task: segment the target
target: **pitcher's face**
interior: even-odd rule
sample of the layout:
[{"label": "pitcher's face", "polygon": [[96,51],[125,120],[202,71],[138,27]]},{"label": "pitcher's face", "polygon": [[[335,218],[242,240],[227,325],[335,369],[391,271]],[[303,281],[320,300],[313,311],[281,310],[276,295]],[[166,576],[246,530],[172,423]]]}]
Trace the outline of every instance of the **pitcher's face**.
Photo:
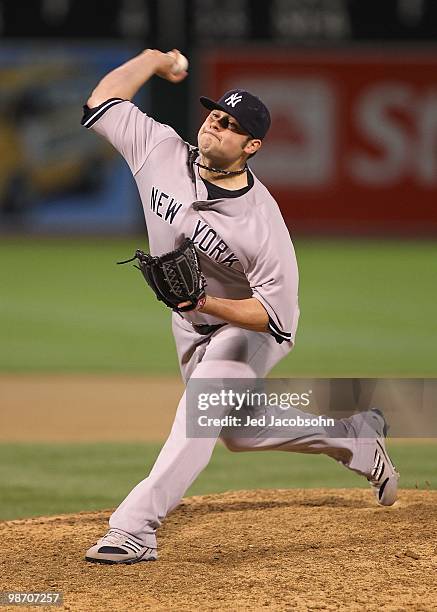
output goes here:
[{"label": "pitcher's face", "polygon": [[[235,118],[223,111],[219,110],[212,110],[200,128],[198,135],[198,144],[200,153],[206,158],[217,164],[224,165],[231,165],[242,157],[246,157],[257,150],[259,148],[261,141],[252,138],[239,124]],[[250,143],[259,143],[259,145],[254,145]]]}]

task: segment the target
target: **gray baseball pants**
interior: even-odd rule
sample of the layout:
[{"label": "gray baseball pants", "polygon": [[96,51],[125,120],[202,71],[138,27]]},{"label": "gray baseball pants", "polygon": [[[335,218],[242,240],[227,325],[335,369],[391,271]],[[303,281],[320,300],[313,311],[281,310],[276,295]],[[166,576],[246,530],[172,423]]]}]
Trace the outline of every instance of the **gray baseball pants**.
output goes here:
[{"label": "gray baseball pants", "polygon": [[[216,443],[217,437],[186,438],[186,391],[179,403],[171,431],[149,475],[134,488],[110,517],[110,527],[131,534],[143,542],[145,546],[156,547],[156,531],[168,513],[179,504],[185,492],[208,463]],[[177,315],[173,315],[173,329],[182,375],[186,383],[191,377],[203,379],[228,378],[246,379],[266,377],[268,373],[291,349],[288,343],[278,344],[270,334],[249,331],[229,325],[224,326],[210,336],[202,336],[195,332],[191,325]],[[273,437],[267,426],[261,429],[252,438],[236,437],[222,440],[231,451],[277,450],[309,453],[326,454],[361,475],[368,475],[372,469],[374,442],[370,439],[376,435],[373,429],[369,434],[369,440],[363,435],[362,424],[355,423],[353,418],[336,422],[337,432],[335,438],[322,427],[305,430],[299,429],[298,437],[288,439]],[[287,412],[287,416],[293,417],[310,415],[291,407]]]}]

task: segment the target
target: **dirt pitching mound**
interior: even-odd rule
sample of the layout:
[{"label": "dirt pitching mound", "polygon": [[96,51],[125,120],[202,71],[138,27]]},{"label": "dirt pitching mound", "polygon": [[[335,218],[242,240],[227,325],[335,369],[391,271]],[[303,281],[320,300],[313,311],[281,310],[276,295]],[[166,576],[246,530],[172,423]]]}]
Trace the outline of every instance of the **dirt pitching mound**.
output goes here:
[{"label": "dirt pitching mound", "polygon": [[241,491],[186,499],[168,518],[160,532],[160,561],[126,566],[105,566],[86,563],[83,559],[85,550],[105,532],[110,511],[1,522],[0,531],[3,553],[0,563],[0,591],[63,591],[65,610],[116,610],[122,612],[126,610],[320,610],[437,610],[437,491],[402,491],[398,502],[391,508],[377,507],[369,490],[332,490],[281,490]]}]

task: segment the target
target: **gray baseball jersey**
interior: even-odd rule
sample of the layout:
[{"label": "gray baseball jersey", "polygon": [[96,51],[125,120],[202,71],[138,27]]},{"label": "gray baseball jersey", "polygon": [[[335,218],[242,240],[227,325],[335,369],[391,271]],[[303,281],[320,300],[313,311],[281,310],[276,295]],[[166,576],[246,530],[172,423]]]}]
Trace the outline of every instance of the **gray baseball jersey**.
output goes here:
[{"label": "gray baseball jersey", "polygon": [[[185,237],[190,237],[198,249],[201,266],[207,282],[207,293],[214,297],[236,299],[255,297],[263,304],[269,316],[269,329],[276,341],[293,343],[298,322],[298,269],[293,245],[277,204],[264,185],[254,175],[252,187],[239,197],[209,199],[207,188],[194,161],[198,161],[197,150],[190,146],[170,127],[154,120],[142,112],[131,102],[119,99],[111,99],[94,109],[86,108],[82,124],[104,136],[125,158],[136,181],[144,209],[151,255],[160,255],[177,247]],[[186,320],[195,325],[212,325],[222,322],[217,318],[198,312],[182,313]]]},{"label": "gray baseball jersey", "polygon": [[[255,297],[263,304],[269,316],[269,333],[254,332],[231,325],[219,325],[203,335],[196,326],[224,323],[200,312],[184,313],[183,318],[173,315],[173,330],[182,374],[185,380],[196,379],[205,380],[209,391],[221,385],[220,379],[264,377],[292,348],[298,321],[298,272],[293,246],[277,205],[265,187],[248,171],[249,187],[229,194],[202,180],[194,161],[198,161],[198,151],[186,143],[169,127],[156,122],[126,100],[111,99],[94,109],[86,109],[82,123],[107,138],[125,158],[136,180],[143,204],[152,255],[159,255],[172,250],[186,237],[192,238],[199,252],[202,268],[208,284],[207,291],[211,296],[236,299]],[[147,547],[156,548],[156,531],[169,511],[177,505],[185,492],[210,459],[216,440],[214,436],[199,438],[186,436],[187,408],[187,393],[183,392],[171,431],[148,477],[138,483],[110,517],[110,527],[137,540]],[[290,430],[284,438],[278,438],[269,426],[261,425],[253,438],[226,438],[225,443],[232,450],[280,450],[327,454],[360,474],[369,475],[374,461],[375,443],[363,445],[354,433],[354,425],[345,420],[337,423],[337,434],[334,438],[322,427]],[[292,419],[301,413],[297,408],[290,407],[289,415]]]}]

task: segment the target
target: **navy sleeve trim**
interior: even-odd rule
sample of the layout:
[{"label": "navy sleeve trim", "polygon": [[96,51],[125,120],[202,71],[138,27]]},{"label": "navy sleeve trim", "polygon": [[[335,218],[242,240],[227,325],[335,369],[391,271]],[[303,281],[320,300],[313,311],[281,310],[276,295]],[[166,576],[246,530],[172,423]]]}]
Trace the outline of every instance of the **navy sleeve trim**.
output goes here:
[{"label": "navy sleeve trim", "polygon": [[281,343],[285,341],[291,342],[292,336],[290,332],[285,332],[279,329],[279,328],[270,316],[269,319],[268,327],[272,336],[273,336],[278,343]]},{"label": "navy sleeve trim", "polygon": [[124,99],[116,98],[111,98],[101,104],[97,107],[90,109],[86,104],[83,108],[84,113],[80,124],[88,129],[110,108],[115,105],[125,101]]}]

